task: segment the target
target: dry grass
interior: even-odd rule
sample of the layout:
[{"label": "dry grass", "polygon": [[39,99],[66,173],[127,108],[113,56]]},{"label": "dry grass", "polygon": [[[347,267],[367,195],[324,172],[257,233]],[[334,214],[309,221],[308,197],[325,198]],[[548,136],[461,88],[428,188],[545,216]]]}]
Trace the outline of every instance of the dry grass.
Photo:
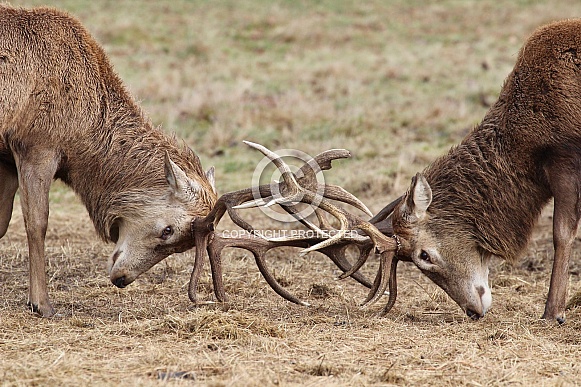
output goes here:
[{"label": "dry grass", "polygon": [[[3,304],[0,320],[0,370],[3,383],[10,385],[47,384],[114,384],[120,382],[152,386],[166,379],[181,383],[196,382],[209,385],[302,385],[461,384],[502,385],[512,383],[574,384],[580,373],[578,365],[581,313],[576,309],[569,312],[567,325],[557,326],[539,320],[547,284],[549,240],[541,241],[519,267],[508,268],[497,262],[492,275],[495,306],[485,319],[475,323],[468,320],[444,294],[408,265],[402,269],[399,302],[387,318],[376,318],[371,311],[360,311],[356,305],[365,295],[364,289],[350,281],[332,281],[338,271],[318,254],[303,259],[287,253],[271,258],[271,266],[288,287],[313,304],[312,308],[298,307],[280,299],[264,283],[248,254],[233,249],[227,256],[225,285],[231,300],[227,304],[193,309],[187,300],[186,287],[192,260],[189,253],[167,259],[126,290],[114,289],[104,274],[104,263],[109,247],[94,241],[85,211],[66,192],[54,194],[49,236],[50,290],[61,317],[49,320],[35,318],[24,309],[26,289],[26,251],[22,220],[16,211],[10,236],[0,241]],[[202,293],[210,293],[210,279],[205,276],[201,286]],[[539,230],[548,228],[550,219],[546,215]],[[572,276],[572,286],[579,289],[579,277]]]},{"label": "dry grass", "polygon": [[[66,192],[55,192],[48,238],[50,291],[60,316],[53,319],[38,319],[25,310],[26,292],[26,249],[22,218],[15,212],[10,235],[0,241],[0,270],[3,301],[0,317],[0,376],[5,385],[89,384],[102,385],[122,383],[155,385],[165,381],[211,385],[376,385],[395,384],[428,385],[500,385],[515,384],[574,385],[581,375],[579,332],[581,328],[581,309],[571,309],[564,327],[539,320],[548,283],[550,241],[541,236],[550,228],[550,214],[545,214],[538,231],[535,246],[518,266],[512,268],[496,261],[491,277],[495,305],[483,321],[473,322],[466,318],[451,300],[410,265],[401,265],[399,302],[386,318],[374,317],[374,310],[362,311],[357,307],[366,291],[352,281],[332,281],[339,272],[330,262],[316,254],[303,258],[285,251],[270,258],[270,264],[279,279],[291,290],[312,304],[311,308],[300,307],[284,301],[269,289],[255,267],[251,255],[239,250],[231,250],[225,257],[225,284],[230,300],[227,304],[194,308],[187,299],[187,286],[193,258],[187,253],[168,258],[124,291],[114,288],[106,279],[104,263],[111,247],[96,241],[91,232],[90,222],[81,206]],[[205,276],[200,287],[201,294],[211,299],[211,279]],[[571,287],[580,289],[579,274],[572,276]],[[373,262],[366,270],[370,275],[374,268]]]},{"label": "dry grass", "polygon": [[[544,213],[526,255],[515,267],[495,261],[491,275],[494,305],[483,321],[471,322],[447,296],[410,265],[400,265],[400,296],[393,311],[383,319],[357,306],[367,292],[351,280],[333,281],[338,269],[316,253],[303,258],[285,249],[270,257],[269,264],[281,282],[314,306],[305,308],[290,304],[273,293],[260,276],[251,256],[240,250],[229,250],[225,258],[225,286],[230,299],[227,304],[193,308],[186,295],[192,259],[189,253],[168,257],[125,290],[115,289],[106,278],[105,263],[112,246],[99,242],[83,207],[66,188],[58,183],[53,190],[47,249],[51,297],[60,317],[40,320],[26,311],[27,249],[21,214],[16,210],[7,236],[0,240],[0,378],[2,385],[156,385],[162,383],[212,385],[352,385],[577,385],[581,379],[581,310],[579,299],[572,299],[565,326],[540,321],[548,284],[552,252],[550,208]],[[430,3],[403,1],[372,1],[270,2],[262,0],[205,2],[189,1],[159,2],[62,0],[49,3],[73,11],[109,51],[111,60],[152,119],[182,136],[201,156],[205,166],[216,164],[218,189],[222,192],[249,185],[258,156],[241,145],[242,138],[257,141],[273,148],[298,148],[312,154],[331,147],[346,147],[353,151],[355,159],[338,163],[327,178],[357,193],[375,211],[406,188],[410,177],[463,136],[483,116],[513,64],[519,46],[536,26],[557,18],[581,15],[581,5],[576,2],[513,2],[447,1]],[[581,291],[581,261],[578,248],[571,266],[570,290]],[[200,283],[200,292],[211,300],[211,281],[207,274]],[[255,217],[261,228],[276,225]],[[16,4],[33,5],[44,1],[12,1]],[[371,276],[376,261],[364,269]]]}]

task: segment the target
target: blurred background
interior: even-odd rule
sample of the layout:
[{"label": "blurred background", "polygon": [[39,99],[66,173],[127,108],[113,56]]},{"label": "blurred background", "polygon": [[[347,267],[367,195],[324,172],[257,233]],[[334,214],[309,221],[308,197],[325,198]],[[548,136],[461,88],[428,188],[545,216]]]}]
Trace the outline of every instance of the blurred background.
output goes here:
[{"label": "blurred background", "polygon": [[248,186],[255,166],[261,157],[241,143],[242,139],[259,142],[273,149],[296,148],[313,155],[328,148],[347,148],[353,152],[353,160],[339,162],[326,178],[363,198],[376,211],[407,188],[410,177],[446,151],[478,123],[495,100],[524,40],[538,26],[555,19],[581,15],[581,3],[574,1],[334,1],[247,1],[229,0],[211,1],[59,0],[12,1],[13,5],[31,6],[45,4],[68,10],[80,20],[104,47],[118,73],[154,123],[184,139],[201,157],[205,168],[216,165],[218,190],[223,192]]}]

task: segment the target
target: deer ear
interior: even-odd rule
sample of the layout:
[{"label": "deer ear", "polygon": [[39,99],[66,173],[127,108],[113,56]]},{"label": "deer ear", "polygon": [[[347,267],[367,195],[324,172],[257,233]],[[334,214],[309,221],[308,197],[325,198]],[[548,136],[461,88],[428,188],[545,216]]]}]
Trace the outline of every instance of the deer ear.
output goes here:
[{"label": "deer ear", "polygon": [[194,180],[189,178],[181,168],[171,160],[167,151],[165,154],[165,162],[164,166],[166,179],[172,191],[175,195],[184,199],[185,200],[192,200],[195,196],[202,188],[200,184]]},{"label": "deer ear", "polygon": [[420,219],[425,216],[427,210],[432,201],[432,190],[422,173],[417,173],[415,177],[415,184],[412,185],[412,191],[414,207],[413,211],[417,218]]},{"label": "deer ear", "polygon": [[207,179],[211,186],[214,193],[218,193],[217,192],[215,185],[215,170],[214,166],[213,166],[209,168],[209,170],[205,173]]},{"label": "deer ear", "polygon": [[426,214],[428,208],[432,201],[432,191],[425,177],[421,173],[417,173],[412,180],[412,182],[405,204],[407,214],[413,216],[417,219],[422,219]]}]

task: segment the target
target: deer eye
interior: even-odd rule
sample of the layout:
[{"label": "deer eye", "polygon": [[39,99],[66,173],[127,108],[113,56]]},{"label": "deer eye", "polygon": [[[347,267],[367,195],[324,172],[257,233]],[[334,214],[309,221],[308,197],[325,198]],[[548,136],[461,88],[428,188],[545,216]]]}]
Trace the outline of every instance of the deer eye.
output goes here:
[{"label": "deer eye", "polygon": [[419,255],[420,259],[424,261],[429,263],[431,262],[431,258],[429,254],[426,251],[422,250]]},{"label": "deer eye", "polygon": [[162,232],[161,237],[162,240],[166,240],[173,234],[173,230],[171,226],[167,226]]}]

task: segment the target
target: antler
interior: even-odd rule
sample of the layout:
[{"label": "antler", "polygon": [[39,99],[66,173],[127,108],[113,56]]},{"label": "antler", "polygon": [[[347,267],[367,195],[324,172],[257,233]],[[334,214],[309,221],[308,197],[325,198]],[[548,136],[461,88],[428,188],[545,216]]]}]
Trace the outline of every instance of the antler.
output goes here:
[{"label": "antler", "polygon": [[[384,315],[392,308],[396,298],[396,269],[399,259],[409,254],[402,255],[407,246],[406,242],[393,235],[390,216],[401,197],[388,205],[369,221],[365,221],[330,202],[330,199],[345,203],[371,215],[366,206],[357,198],[338,186],[325,184],[321,187],[316,179],[317,171],[330,169],[332,160],[350,157],[350,151],[339,149],[326,151],[305,163],[295,174],[279,155],[258,144],[244,141],[248,145],[259,150],[275,164],[281,173],[281,182],[268,184],[227,193],[220,197],[212,211],[204,218],[193,219],[192,228],[196,249],[195,261],[188,292],[191,300],[196,303],[196,288],[203,264],[204,250],[208,252],[212,273],[215,296],[220,301],[226,300],[222,281],[221,252],[226,247],[244,248],[252,252],[261,273],[274,291],[287,300],[302,305],[308,305],[284,289],[267,269],[264,257],[269,250],[283,246],[301,247],[301,255],[316,250],[326,255],[344,272],[339,278],[352,277],[371,290],[362,306],[374,304],[389,288],[389,301],[380,314]],[[238,213],[240,209],[262,206],[269,206],[277,204],[312,231],[308,237],[297,237],[266,239],[257,234],[252,226],[242,219]],[[237,237],[228,237],[214,233],[215,227],[226,212],[235,224],[247,231],[248,235]],[[358,271],[372,252],[380,253],[380,265],[373,285]],[[320,225],[317,226],[302,216],[296,207],[299,202],[314,206]],[[352,266],[345,256],[348,246],[355,246],[359,252],[359,259]],[[329,213],[339,221],[341,228],[332,230],[322,211]]]}]

